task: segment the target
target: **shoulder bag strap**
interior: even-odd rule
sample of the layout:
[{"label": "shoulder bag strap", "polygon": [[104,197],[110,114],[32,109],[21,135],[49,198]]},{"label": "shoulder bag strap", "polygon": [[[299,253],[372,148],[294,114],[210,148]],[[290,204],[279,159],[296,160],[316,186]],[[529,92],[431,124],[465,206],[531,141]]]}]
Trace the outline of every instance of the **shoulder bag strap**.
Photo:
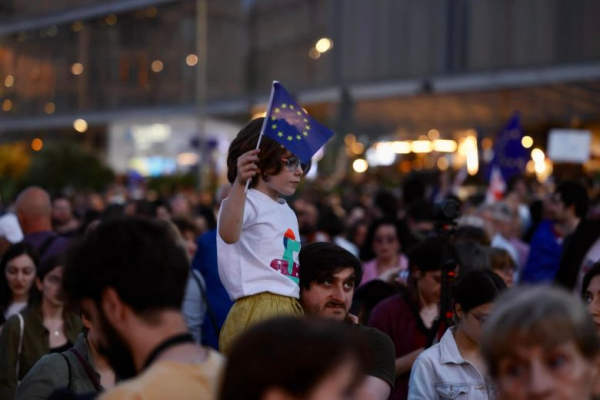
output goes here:
[{"label": "shoulder bag strap", "polygon": [[206,306],[207,313],[212,326],[218,338],[221,331],[220,330],[216,321],[216,318],[209,304],[207,296],[205,287],[198,276],[199,272],[192,269],[191,274],[194,279],[198,285],[201,296]]},{"label": "shoulder bag strap", "polygon": [[86,374],[94,386],[97,392],[101,392],[101,386],[99,381],[97,380],[91,367],[88,363],[75,348],[72,348],[68,350],[73,353],[83,368]]},{"label": "shoulder bag strap", "polygon": [[58,237],[58,236],[53,234],[53,235],[49,237],[43,242],[38,250],[39,260],[42,260],[43,257],[49,248],[52,244]]},{"label": "shoulder bag strap", "polygon": [[17,358],[15,371],[16,373],[16,377],[17,381],[20,381],[19,377],[20,369],[20,359],[22,352],[23,348],[24,334],[24,319],[20,312],[16,314],[19,320],[20,333],[19,334],[19,341],[17,351]]},{"label": "shoulder bag strap", "polygon": [[61,353],[58,354],[63,357],[67,365],[68,369],[68,382],[67,389],[71,390],[71,386],[72,376],[71,366],[67,356],[65,354]]}]

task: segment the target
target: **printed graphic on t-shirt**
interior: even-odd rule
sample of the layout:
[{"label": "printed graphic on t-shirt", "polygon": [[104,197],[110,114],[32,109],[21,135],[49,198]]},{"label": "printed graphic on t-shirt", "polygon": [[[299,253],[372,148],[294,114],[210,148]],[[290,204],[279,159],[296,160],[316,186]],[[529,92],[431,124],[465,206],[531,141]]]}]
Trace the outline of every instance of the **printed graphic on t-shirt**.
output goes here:
[{"label": "printed graphic on t-shirt", "polygon": [[284,235],[283,242],[285,250],[282,259],[275,259],[271,261],[270,266],[289,278],[297,284],[299,284],[299,265],[294,260],[294,253],[299,253],[301,246],[300,241],[296,241],[295,233],[289,228]]}]

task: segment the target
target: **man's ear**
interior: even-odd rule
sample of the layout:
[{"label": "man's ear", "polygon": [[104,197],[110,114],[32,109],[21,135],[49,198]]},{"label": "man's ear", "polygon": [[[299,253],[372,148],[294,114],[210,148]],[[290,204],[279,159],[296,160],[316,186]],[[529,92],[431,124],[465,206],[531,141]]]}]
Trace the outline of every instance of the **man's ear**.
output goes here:
[{"label": "man's ear", "polygon": [[127,314],[127,310],[119,295],[114,288],[108,287],[102,292],[101,299],[101,308],[103,313],[109,322],[114,326],[118,326],[126,318]]},{"label": "man's ear", "polygon": [[262,400],[295,400],[295,398],[291,395],[284,391],[283,389],[275,387],[276,388],[270,388],[266,390],[262,397]]},{"label": "man's ear", "polygon": [[454,305],[454,312],[455,316],[459,321],[463,319],[464,315],[464,311],[462,308],[460,304],[456,303]]},{"label": "man's ear", "polygon": [[412,276],[413,276],[415,280],[418,280],[422,278],[423,277],[423,273],[415,266],[414,265],[411,269]]}]

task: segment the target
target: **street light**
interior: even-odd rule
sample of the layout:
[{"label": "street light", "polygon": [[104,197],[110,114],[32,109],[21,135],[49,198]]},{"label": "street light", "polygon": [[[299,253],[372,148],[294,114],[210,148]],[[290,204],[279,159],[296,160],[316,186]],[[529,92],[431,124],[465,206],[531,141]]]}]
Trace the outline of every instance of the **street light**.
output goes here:
[{"label": "street light", "polygon": [[364,173],[368,168],[368,162],[364,159],[358,159],[353,162],[353,168],[355,172],[360,173]]},{"label": "street light", "polygon": [[322,38],[316,43],[315,48],[319,53],[324,53],[331,49],[333,46],[333,42],[328,38]]},{"label": "street light", "polygon": [[73,124],[74,128],[77,132],[83,133],[88,129],[88,125],[86,121],[83,119],[76,119]]}]

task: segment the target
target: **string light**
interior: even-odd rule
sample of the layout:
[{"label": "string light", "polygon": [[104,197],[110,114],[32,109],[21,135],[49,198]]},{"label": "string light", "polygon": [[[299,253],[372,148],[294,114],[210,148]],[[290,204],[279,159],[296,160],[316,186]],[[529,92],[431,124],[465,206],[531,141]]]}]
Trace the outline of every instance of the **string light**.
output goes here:
[{"label": "string light", "polygon": [[525,148],[531,148],[533,145],[533,138],[529,136],[524,136],[521,141],[522,146]]},{"label": "string light", "polygon": [[84,66],[80,63],[74,63],[71,68],[71,70],[72,74],[77,76],[82,74],[84,70]]},{"label": "string light", "polygon": [[150,18],[152,18],[156,16],[158,12],[157,8],[153,6],[146,8],[146,16]]},{"label": "string light", "polygon": [[162,71],[163,69],[163,62],[159,60],[156,60],[151,63],[151,68],[153,72],[157,73]]},{"label": "string light", "polygon": [[84,24],[82,21],[77,21],[72,24],[70,29],[71,29],[72,32],[79,32],[83,30]]},{"label": "string light", "polygon": [[428,133],[428,135],[427,135],[430,140],[434,141],[438,139],[439,139],[440,135],[439,131],[436,129],[431,129]]},{"label": "string light", "polygon": [[189,54],[186,58],[186,64],[191,67],[197,65],[198,61],[198,57],[194,54]]},{"label": "string light", "polygon": [[44,109],[45,113],[49,115],[53,114],[55,111],[55,105],[53,102],[49,102],[45,104]]},{"label": "string light", "polygon": [[364,159],[358,159],[353,162],[353,168],[355,172],[360,173],[364,173],[368,168],[368,162]]},{"label": "string light", "polygon": [[41,150],[43,147],[43,143],[42,139],[38,138],[36,138],[32,140],[31,145],[32,150],[36,151],[36,152]]},{"label": "string light", "polygon": [[2,107],[3,111],[7,112],[11,110],[13,106],[13,104],[11,100],[9,99],[5,99],[2,104]]},{"label": "string light", "polygon": [[83,133],[84,132],[88,129],[88,125],[86,121],[82,119],[76,119],[73,124],[74,128],[77,132]]},{"label": "string light", "polygon": [[331,49],[333,46],[333,42],[328,38],[322,38],[316,43],[315,48],[319,53],[324,53]]},{"label": "string light", "polygon": [[115,14],[111,14],[107,16],[105,20],[107,24],[107,25],[112,26],[116,24],[117,22],[117,17]]}]

